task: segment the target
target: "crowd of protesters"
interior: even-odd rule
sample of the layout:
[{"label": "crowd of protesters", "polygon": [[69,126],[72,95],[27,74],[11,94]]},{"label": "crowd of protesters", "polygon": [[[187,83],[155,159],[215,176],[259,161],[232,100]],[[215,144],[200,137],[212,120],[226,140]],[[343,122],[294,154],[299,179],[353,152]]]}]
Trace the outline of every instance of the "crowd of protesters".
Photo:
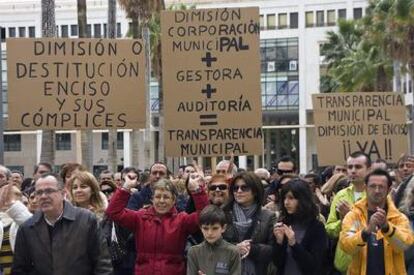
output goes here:
[{"label": "crowd of protesters", "polygon": [[294,160],[287,156],[282,158],[270,169],[260,168],[253,171],[239,170],[232,160],[223,160],[211,169],[204,169],[195,163],[182,166],[174,175],[164,163],[156,162],[144,172],[130,166],[117,173],[106,170],[96,177],[79,163],[63,164],[56,175],[49,163],[38,163],[31,177],[25,177],[20,171],[10,171],[6,166],[0,165],[0,275],[17,274],[63,275],[70,274],[80,275],[101,274],[130,275],[134,274],[153,275],[189,274],[194,275],[232,274],[255,275],[278,274],[282,275],[389,274],[414,274],[414,157],[403,155],[394,167],[381,159],[373,161],[363,152],[355,152],[349,156],[346,162],[302,175],[298,174]]}]

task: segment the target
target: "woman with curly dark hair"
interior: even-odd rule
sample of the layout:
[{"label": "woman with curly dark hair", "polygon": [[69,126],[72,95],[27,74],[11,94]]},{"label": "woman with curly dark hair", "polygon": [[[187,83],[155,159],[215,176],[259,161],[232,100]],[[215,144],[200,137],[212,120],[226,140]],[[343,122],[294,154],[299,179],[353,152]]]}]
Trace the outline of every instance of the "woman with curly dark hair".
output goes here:
[{"label": "woman with curly dark hair", "polygon": [[324,274],[323,265],[327,253],[328,241],[327,235],[323,224],[318,219],[319,213],[318,208],[313,199],[313,196],[308,184],[303,179],[293,179],[283,186],[281,194],[280,206],[281,216],[280,221],[275,224],[273,231],[275,239],[275,244],[273,250],[273,260],[277,268],[277,275],[292,274],[303,275]]}]

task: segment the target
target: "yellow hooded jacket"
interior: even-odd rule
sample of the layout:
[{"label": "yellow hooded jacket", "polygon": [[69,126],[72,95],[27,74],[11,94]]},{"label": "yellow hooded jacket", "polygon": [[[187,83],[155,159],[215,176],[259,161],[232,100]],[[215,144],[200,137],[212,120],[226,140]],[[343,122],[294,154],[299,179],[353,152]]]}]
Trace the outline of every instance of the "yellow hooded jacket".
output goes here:
[{"label": "yellow hooded jacket", "polygon": [[[414,242],[414,237],[410,227],[408,218],[403,213],[399,212],[388,195],[387,202],[387,219],[389,226],[388,232],[377,231],[377,240],[383,239],[384,249],[384,253],[385,275],[391,275],[397,274],[402,275],[406,274],[404,259],[404,251]],[[342,224],[342,229],[340,233],[339,244],[344,251],[352,256],[352,261],[348,269],[347,275],[365,275],[367,264],[367,244],[362,238],[362,230],[366,228],[368,224],[367,199],[365,198],[355,204],[353,208],[345,217]]]}]

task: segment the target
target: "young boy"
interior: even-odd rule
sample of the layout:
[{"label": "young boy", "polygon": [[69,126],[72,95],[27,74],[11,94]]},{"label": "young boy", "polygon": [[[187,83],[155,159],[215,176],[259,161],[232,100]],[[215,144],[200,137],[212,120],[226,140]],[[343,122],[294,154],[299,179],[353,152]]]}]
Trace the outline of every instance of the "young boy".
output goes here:
[{"label": "young boy", "polygon": [[198,245],[191,247],[188,253],[187,271],[187,275],[216,275],[227,274],[236,275],[241,274],[241,261],[239,253],[235,245],[229,243],[222,239],[222,235],[226,228],[226,219],[225,214],[222,209],[214,205],[209,205],[200,213],[199,222],[205,241]]}]

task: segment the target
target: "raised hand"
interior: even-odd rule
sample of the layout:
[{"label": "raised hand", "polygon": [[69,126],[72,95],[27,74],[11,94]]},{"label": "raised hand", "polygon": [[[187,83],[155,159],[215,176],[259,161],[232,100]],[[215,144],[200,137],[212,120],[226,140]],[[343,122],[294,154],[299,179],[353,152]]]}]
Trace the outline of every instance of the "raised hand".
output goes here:
[{"label": "raised hand", "polygon": [[190,192],[195,192],[199,190],[205,184],[204,179],[198,172],[197,172],[190,174],[189,179],[189,181],[188,188]]},{"label": "raised hand", "polygon": [[10,183],[0,188],[0,209],[1,211],[5,211],[9,208],[10,208],[13,203],[19,199],[17,195],[17,192],[15,192],[15,188],[13,183]]},{"label": "raised hand", "polygon": [[291,226],[286,226],[288,225],[283,224],[284,229],[286,237],[287,237],[289,246],[293,246],[296,242],[295,233],[292,228]]},{"label": "raised hand", "polygon": [[123,179],[124,180],[123,187],[129,190],[138,186],[138,176],[136,174],[132,174],[126,174]]},{"label": "raised hand", "polygon": [[285,234],[285,229],[284,231],[283,223],[279,222],[280,223],[276,223],[273,230],[273,233],[276,239],[277,243],[281,245],[283,242]]},{"label": "raised hand", "polygon": [[345,216],[351,209],[351,205],[346,201],[339,201],[337,205],[336,209],[339,213],[341,221]]}]

